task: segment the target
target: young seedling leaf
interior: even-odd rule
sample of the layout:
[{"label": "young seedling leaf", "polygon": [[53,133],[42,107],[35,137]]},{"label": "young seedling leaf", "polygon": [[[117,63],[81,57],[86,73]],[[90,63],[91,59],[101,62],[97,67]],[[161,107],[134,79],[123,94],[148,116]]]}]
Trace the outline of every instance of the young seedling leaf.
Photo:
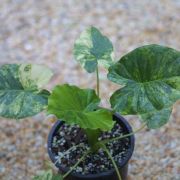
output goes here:
[{"label": "young seedling leaf", "polygon": [[167,122],[170,116],[173,104],[180,98],[180,52],[170,48],[158,45],[147,45],[136,49],[126,55],[120,59],[120,61],[110,67],[109,70],[108,79],[114,82],[125,86],[118,90],[112,95],[110,100],[112,108],[119,112],[123,114],[138,114],[142,117],[143,121],[147,121],[149,128],[157,128],[161,126]]},{"label": "young seedling leaf", "polygon": [[53,175],[53,176],[52,180],[63,180],[63,176],[59,174],[57,175]]},{"label": "young seedling leaf", "polygon": [[52,180],[53,175],[52,170],[48,169],[50,170],[44,171],[40,171],[37,176],[33,177],[33,180]]},{"label": "young seedling leaf", "polygon": [[113,57],[113,46],[109,39],[105,36],[101,34],[101,33],[98,29],[94,27],[91,27],[82,32],[80,36],[76,41],[74,47],[74,55],[76,60],[81,64],[83,68],[85,68],[87,72],[91,73],[95,71],[97,67],[98,64],[102,64],[104,66],[108,68],[112,63]]},{"label": "young seedling leaf", "polygon": [[0,68],[0,116],[7,118],[18,119],[24,118],[30,116],[32,116],[38,113],[44,109],[47,105],[47,99],[49,95],[49,91],[41,89],[49,80],[51,78],[52,74],[50,70],[43,66],[37,65],[23,64],[19,65],[15,64],[8,64],[1,67]]},{"label": "young seedling leaf", "polygon": [[55,176],[50,168],[49,170],[43,171],[41,171],[38,175],[33,177],[33,180],[63,180],[63,178],[60,174],[56,175]]},{"label": "young seedling leaf", "polygon": [[112,119],[112,113],[109,111],[104,109],[100,109],[96,110],[100,102],[100,98],[96,95],[94,90],[88,89],[81,89],[75,86],[71,86],[67,84],[63,85],[59,85],[55,87],[50,96],[48,102],[48,112],[51,114],[55,114],[56,116],[64,121],[69,124],[76,124],[80,126],[81,128],[86,129],[99,129],[103,131],[109,130],[112,129],[114,122]]}]

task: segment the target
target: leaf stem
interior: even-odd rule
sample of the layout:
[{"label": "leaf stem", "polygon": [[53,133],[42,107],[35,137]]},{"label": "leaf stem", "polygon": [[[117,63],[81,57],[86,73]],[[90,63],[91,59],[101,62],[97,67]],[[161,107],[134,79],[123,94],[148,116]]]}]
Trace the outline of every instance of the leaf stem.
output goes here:
[{"label": "leaf stem", "polygon": [[67,177],[79,164],[83,161],[86,156],[86,155],[90,153],[90,150],[87,150],[83,155],[77,162],[74,166],[72,166],[68,172],[64,175],[63,174],[63,179]]},{"label": "leaf stem", "polygon": [[100,89],[99,76],[99,70],[97,65],[96,71],[96,75],[97,87],[97,94],[99,97],[100,93]]},{"label": "leaf stem", "polygon": [[120,136],[110,139],[106,139],[101,142],[101,143],[105,143],[105,144],[113,141],[125,138],[131,136],[140,131],[146,126],[146,123],[144,123],[141,127],[134,131],[128,134],[127,134]]},{"label": "leaf stem", "polygon": [[119,170],[116,163],[113,158],[111,154],[105,145],[103,147],[104,150],[107,154],[112,162],[117,174],[119,180],[122,180],[121,176],[119,172]]}]

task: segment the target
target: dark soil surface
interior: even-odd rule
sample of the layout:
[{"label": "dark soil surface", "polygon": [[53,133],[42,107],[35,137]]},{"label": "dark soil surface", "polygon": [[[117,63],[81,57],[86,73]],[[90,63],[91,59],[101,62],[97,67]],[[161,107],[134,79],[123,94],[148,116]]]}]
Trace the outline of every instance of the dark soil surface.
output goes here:
[{"label": "dark soil surface", "polygon": [[[62,167],[68,168],[73,166],[83,154],[83,152],[89,148],[86,136],[78,126],[71,126],[63,124],[58,131],[54,137],[52,146],[53,148],[52,149],[55,155],[56,160],[57,159],[56,163],[60,163]],[[96,153],[90,154],[86,157],[84,161],[76,167],[75,172],[82,174],[95,174],[107,171],[112,169],[114,167],[113,166],[106,153],[101,149]],[[120,164],[126,156],[128,148],[129,148],[129,138],[125,138],[123,139],[114,141],[107,144],[107,146],[116,163]],[[100,137],[99,136],[99,140],[115,137],[122,135],[123,135],[123,131],[119,124],[116,124],[112,130],[111,131],[102,133]],[[69,149],[74,146],[74,148],[69,151],[66,151]],[[79,146],[75,146],[78,145],[79,143]]]}]

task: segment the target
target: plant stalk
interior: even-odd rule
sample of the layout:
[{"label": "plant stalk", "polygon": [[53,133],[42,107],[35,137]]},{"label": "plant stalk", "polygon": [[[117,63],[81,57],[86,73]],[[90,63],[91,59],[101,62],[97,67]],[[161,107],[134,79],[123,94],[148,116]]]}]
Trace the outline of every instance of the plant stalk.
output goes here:
[{"label": "plant stalk", "polygon": [[119,172],[119,170],[116,163],[113,158],[111,154],[107,148],[106,146],[103,146],[104,151],[105,151],[112,162],[117,174],[119,180],[122,180],[121,176]]},{"label": "plant stalk", "polygon": [[99,76],[99,70],[97,66],[96,70],[96,74],[97,88],[97,94],[99,97],[100,93],[100,89]]},{"label": "plant stalk", "polygon": [[101,142],[101,143],[105,143],[105,144],[113,141],[125,138],[131,136],[140,131],[146,126],[146,123],[144,123],[141,127],[134,131],[128,134],[121,136],[116,137],[111,139],[106,139]]},{"label": "plant stalk", "polygon": [[100,136],[101,132],[99,129],[95,130],[89,129],[88,129],[84,130],[84,131],[87,137],[88,141],[88,143],[92,152],[95,152],[97,150],[96,146],[95,146],[98,141],[98,137]]},{"label": "plant stalk", "polygon": [[77,162],[74,166],[72,166],[68,172],[64,175],[63,174],[63,179],[65,179],[77,166],[83,161],[86,156],[86,155],[90,153],[90,150],[87,150],[83,155]]}]

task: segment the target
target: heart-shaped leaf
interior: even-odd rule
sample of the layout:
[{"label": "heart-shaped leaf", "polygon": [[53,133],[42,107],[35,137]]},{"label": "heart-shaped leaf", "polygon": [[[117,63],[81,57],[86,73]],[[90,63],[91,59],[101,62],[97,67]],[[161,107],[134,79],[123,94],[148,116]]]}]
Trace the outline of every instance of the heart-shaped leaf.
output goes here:
[{"label": "heart-shaped leaf", "polygon": [[100,129],[104,131],[109,130],[113,127],[114,123],[112,119],[112,113],[109,111],[104,109],[100,109],[95,111],[98,107],[100,100],[97,95],[96,95],[94,90],[88,89],[81,89],[75,86],[71,86],[67,84],[63,85],[59,85],[55,87],[50,96],[48,102],[48,112],[51,114],[55,114],[56,116],[64,121],[69,124],[76,124],[80,126],[81,128],[86,129]]},{"label": "heart-shaped leaf", "polygon": [[44,109],[47,105],[47,99],[49,95],[49,92],[41,89],[43,85],[44,85],[48,82],[52,75],[51,71],[45,67],[43,66],[37,65],[23,64],[19,65],[15,64],[6,64],[8,65],[3,65],[0,69],[0,116],[4,117],[9,118],[19,119],[34,115],[38,113]]},{"label": "heart-shaped leaf", "polygon": [[108,79],[114,82],[125,86],[118,90],[112,95],[110,100],[112,108],[119,112],[123,114],[140,114],[144,121],[148,121],[148,128],[157,128],[161,126],[167,122],[169,118],[172,108],[173,104],[180,98],[180,52],[170,48],[158,45],[147,45],[136,49],[121,58],[119,62],[109,68]]},{"label": "heart-shaped leaf", "polygon": [[76,40],[74,48],[74,54],[75,58],[87,71],[87,72],[91,73],[95,71],[97,67],[98,63],[99,63],[105,66],[105,67],[109,67],[112,63],[113,55],[113,46],[109,39],[101,34],[101,33],[98,29],[94,27],[90,27],[83,32],[81,33],[80,37]]}]

